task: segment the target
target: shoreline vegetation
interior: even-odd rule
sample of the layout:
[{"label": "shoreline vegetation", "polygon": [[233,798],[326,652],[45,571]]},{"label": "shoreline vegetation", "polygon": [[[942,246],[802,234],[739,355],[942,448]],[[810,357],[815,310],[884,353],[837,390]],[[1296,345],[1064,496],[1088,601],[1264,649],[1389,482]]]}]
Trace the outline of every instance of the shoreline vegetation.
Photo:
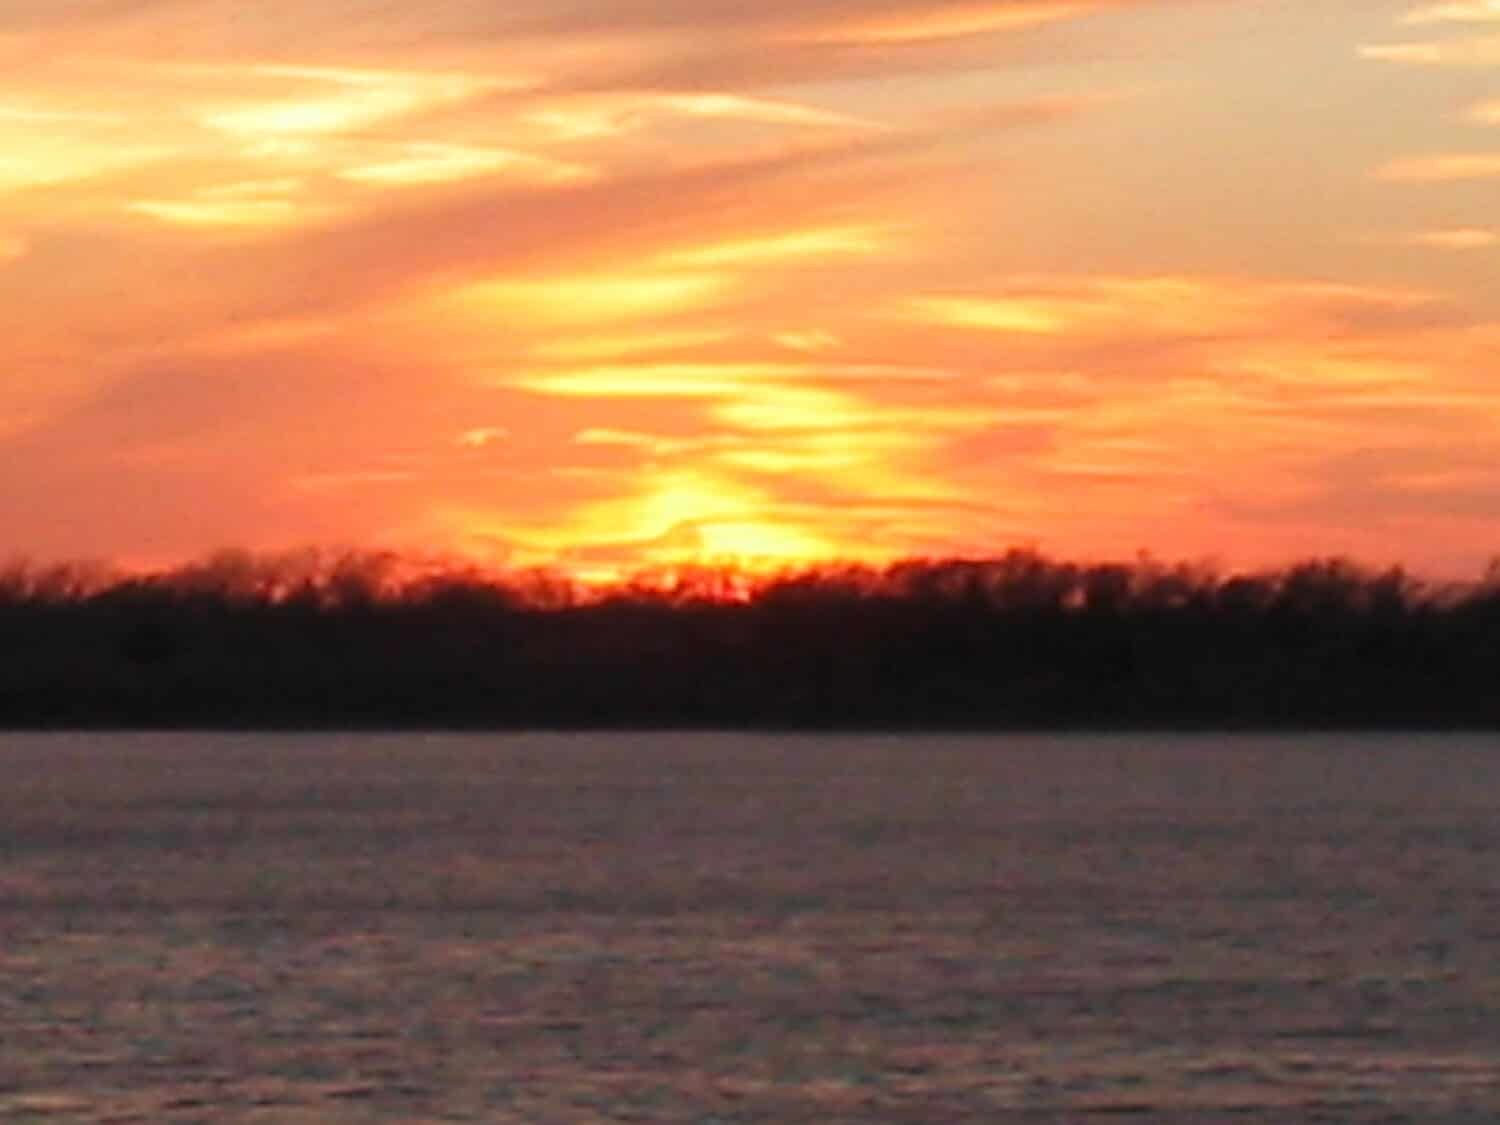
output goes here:
[{"label": "shoreline vegetation", "polygon": [[784,730],[1500,729],[1500,563],[1471,584],[1430,584],[1397,569],[1374,571],[1342,559],[1311,560],[1269,572],[1223,575],[1203,565],[1155,562],[1080,564],[1018,549],[990,559],[915,560],[884,566],[825,564],[762,574],[705,566],[667,568],[601,587],[540,570],[502,573],[373,553],[222,554],[166,572],[129,575],[84,566],[0,567],[0,729],[615,729],[696,728]]}]

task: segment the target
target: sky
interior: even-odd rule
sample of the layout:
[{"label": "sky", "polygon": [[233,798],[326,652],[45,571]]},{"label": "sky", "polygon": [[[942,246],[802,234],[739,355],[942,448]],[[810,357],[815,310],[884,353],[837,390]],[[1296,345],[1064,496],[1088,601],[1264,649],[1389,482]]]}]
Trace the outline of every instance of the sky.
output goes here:
[{"label": "sky", "polygon": [[1332,554],[1453,576],[1479,572],[1500,543],[1500,0],[427,0],[0,0],[0,555],[163,565],[223,548],[384,547],[604,575],[688,561],[792,562],[997,553],[1017,545],[1079,560],[1152,554],[1249,568]]}]

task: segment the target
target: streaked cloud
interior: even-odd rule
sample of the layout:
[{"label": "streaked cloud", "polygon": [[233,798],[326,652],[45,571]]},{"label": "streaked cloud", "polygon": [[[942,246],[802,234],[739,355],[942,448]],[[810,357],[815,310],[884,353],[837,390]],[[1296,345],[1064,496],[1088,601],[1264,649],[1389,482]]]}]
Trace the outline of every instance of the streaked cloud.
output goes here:
[{"label": "streaked cloud", "polygon": [[907,302],[911,315],[917,318],[947,325],[1015,333],[1058,334],[1067,330],[1070,320],[1070,311],[1059,303],[1021,298],[985,298],[950,296],[914,297]]},{"label": "streaked cloud", "polygon": [[1427,66],[1488,68],[1500,65],[1500,36],[1489,36],[1480,38],[1440,41],[1427,41],[1364,45],[1359,49],[1362,56],[1374,60],[1410,65]]},{"label": "streaked cloud", "polygon": [[1427,4],[1413,10],[1404,17],[1403,22],[1412,25],[1443,23],[1483,23],[1500,22],[1500,4],[1495,0],[1459,0],[1454,2]]},{"label": "streaked cloud", "polygon": [[242,181],[203,187],[185,198],[131,200],[124,205],[126,210],[170,223],[191,227],[211,227],[248,228],[281,226],[308,220],[317,210],[300,200],[304,183],[298,178],[284,177],[279,179]]},{"label": "streaked cloud", "polygon": [[783,100],[756,98],[724,93],[660,94],[645,102],[645,106],[696,117],[737,119],[770,124],[865,129],[879,127],[877,123],[848,114]]},{"label": "streaked cloud", "polygon": [[1434,249],[1463,251],[1486,249],[1500,245],[1500,232],[1486,228],[1448,228],[1439,230],[1421,231],[1401,236],[1396,241],[1409,245]]},{"label": "streaked cloud", "polygon": [[245,69],[247,79],[270,80],[311,88],[308,92],[206,109],[197,118],[202,125],[249,142],[348,132],[446,103],[457,102],[493,88],[511,86],[515,82],[458,73],[396,72],[318,67],[256,66]]},{"label": "streaked cloud", "polygon": [[841,343],[840,338],[831,333],[819,330],[807,330],[775,333],[772,338],[777,344],[794,351],[817,353],[837,347]]},{"label": "streaked cloud", "polygon": [[512,150],[440,143],[410,143],[382,159],[346,167],[338,173],[341,178],[356,182],[391,186],[439,184],[499,173],[505,173],[536,181],[560,183],[575,182],[589,177],[592,173],[586,166],[537,156]]},{"label": "streaked cloud", "polygon": [[1467,153],[1449,153],[1398,159],[1388,163],[1379,170],[1380,178],[1396,181],[1436,182],[1500,178],[1500,152],[1471,152]]},{"label": "streaked cloud", "polygon": [[[0,192],[11,192],[32,188],[51,187],[142,166],[171,156],[171,150],[163,146],[138,143],[98,146],[63,135],[41,135],[33,127],[26,130],[23,138],[14,140],[0,155]],[[0,128],[0,141],[5,141],[8,130]]]},{"label": "streaked cloud", "polygon": [[889,12],[856,16],[800,32],[801,36],[816,42],[843,44],[892,45],[916,44],[1020,30],[1071,19],[1097,11],[1107,6],[1105,0],[1016,0],[1000,3],[984,2],[910,4]]},{"label": "streaked cloud", "polygon": [[672,251],[663,259],[666,264],[680,267],[770,264],[800,260],[827,261],[849,256],[861,256],[877,253],[891,244],[892,238],[878,227],[835,227],[828,228],[780,232],[695,248]]},{"label": "streaked cloud", "polygon": [[676,331],[648,331],[619,334],[593,334],[585,338],[575,339],[570,338],[550,339],[533,347],[531,353],[537,358],[562,361],[597,361],[623,357],[691,351],[723,342],[731,337],[730,331],[713,329],[688,329]]},{"label": "streaked cloud", "polygon": [[193,227],[252,227],[283,225],[300,220],[306,213],[291,201],[282,199],[213,199],[201,198],[184,200],[136,200],[125,204],[127,210],[168,222]]},{"label": "streaked cloud", "polygon": [[726,277],[710,273],[646,273],[561,277],[522,281],[503,280],[477,283],[463,288],[455,300],[485,316],[509,316],[535,318],[552,323],[597,325],[685,311],[716,300],[730,284]]},{"label": "streaked cloud", "polygon": [[1071,339],[1109,333],[1154,334],[1163,338],[1221,336],[1265,329],[1292,308],[1305,315],[1322,310],[1332,320],[1360,309],[1379,309],[1391,313],[1428,305],[1431,297],[1421,292],[1320,282],[1274,283],[1182,275],[1107,276],[1020,278],[1009,280],[998,294],[921,296],[909,299],[896,314],[951,327],[1025,336],[1063,336]]},{"label": "streaked cloud", "polygon": [[470,428],[458,436],[458,443],[461,447],[469,449],[483,449],[498,442],[506,440],[510,437],[510,432],[506,427],[492,426]]}]

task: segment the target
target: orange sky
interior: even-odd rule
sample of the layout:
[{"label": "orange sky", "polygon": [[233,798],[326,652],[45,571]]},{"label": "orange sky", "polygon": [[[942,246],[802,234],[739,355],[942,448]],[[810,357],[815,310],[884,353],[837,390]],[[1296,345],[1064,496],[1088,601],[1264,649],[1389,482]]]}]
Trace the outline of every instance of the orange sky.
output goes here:
[{"label": "orange sky", "polygon": [[169,562],[224,546],[388,545],[598,572],[672,560],[973,553],[1031,544],[1057,555],[1211,557],[1233,567],[1332,553],[1470,575],[1500,548],[1500,0],[428,0],[0,0],[0,555]]}]

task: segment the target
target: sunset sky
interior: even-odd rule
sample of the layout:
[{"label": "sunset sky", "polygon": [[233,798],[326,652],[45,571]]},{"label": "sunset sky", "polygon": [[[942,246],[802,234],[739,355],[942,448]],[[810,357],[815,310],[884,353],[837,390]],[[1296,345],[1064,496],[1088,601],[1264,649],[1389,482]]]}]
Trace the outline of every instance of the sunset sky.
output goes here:
[{"label": "sunset sky", "polygon": [[1330,553],[1464,576],[1500,552],[1500,0],[427,0],[0,0],[0,555],[163,564],[224,547],[387,546],[600,573],[686,559],[792,560],[990,553],[1025,544],[1065,557],[1211,558],[1235,568]]}]

